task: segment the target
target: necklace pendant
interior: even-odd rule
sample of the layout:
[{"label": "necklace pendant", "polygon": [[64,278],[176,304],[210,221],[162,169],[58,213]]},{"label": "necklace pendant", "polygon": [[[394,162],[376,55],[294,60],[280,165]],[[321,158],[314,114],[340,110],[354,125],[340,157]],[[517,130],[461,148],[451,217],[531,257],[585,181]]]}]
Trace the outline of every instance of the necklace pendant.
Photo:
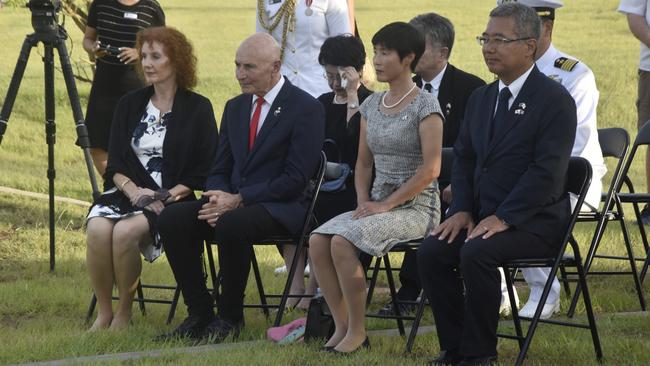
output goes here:
[{"label": "necklace pendant", "polygon": [[312,7],[308,7],[305,11],[305,15],[308,16],[312,16],[313,14],[313,10],[310,8]]}]

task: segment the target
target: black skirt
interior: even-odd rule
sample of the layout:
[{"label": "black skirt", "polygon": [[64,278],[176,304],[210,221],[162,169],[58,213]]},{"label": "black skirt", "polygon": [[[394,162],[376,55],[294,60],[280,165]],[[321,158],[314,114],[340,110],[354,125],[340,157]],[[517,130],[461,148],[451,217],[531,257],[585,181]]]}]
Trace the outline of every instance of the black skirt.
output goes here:
[{"label": "black skirt", "polygon": [[120,98],[130,91],[142,88],[144,84],[137,74],[134,67],[130,65],[113,65],[107,64],[98,60],[94,78],[90,93],[86,115],[85,123],[87,127],[91,147],[108,150],[108,144],[110,133],[110,128],[114,111]]}]

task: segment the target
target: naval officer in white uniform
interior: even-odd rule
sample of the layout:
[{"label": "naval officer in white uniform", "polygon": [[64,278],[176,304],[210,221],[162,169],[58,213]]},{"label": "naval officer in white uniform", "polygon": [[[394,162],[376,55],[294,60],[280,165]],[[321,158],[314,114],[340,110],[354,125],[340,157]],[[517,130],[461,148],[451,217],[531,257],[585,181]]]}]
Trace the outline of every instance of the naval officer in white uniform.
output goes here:
[{"label": "naval officer in white uniform", "polygon": [[[583,206],[581,210],[586,211],[595,210],[599,206],[602,188],[602,178],[606,172],[606,168],[599,143],[597,129],[597,106],[599,98],[599,92],[597,88],[594,75],[589,67],[574,57],[558,50],[552,45],[552,35],[556,9],[562,7],[562,2],[558,0],[514,0],[520,3],[534,8],[542,20],[542,30],[536,54],[536,65],[540,71],[563,85],[569,92],[575,101],[577,110],[577,130],[571,156],[581,156],[590,162],[593,170],[592,182]],[[522,270],[525,279],[531,288],[530,296],[527,302],[519,312],[521,316],[532,317],[536,309],[551,268],[528,268]],[[559,310],[560,294],[561,287],[556,277],[540,318],[546,319]],[[507,290],[502,282],[502,294],[507,298]],[[497,4],[509,2],[513,0],[498,0]],[[571,201],[575,206],[575,199]]]}]

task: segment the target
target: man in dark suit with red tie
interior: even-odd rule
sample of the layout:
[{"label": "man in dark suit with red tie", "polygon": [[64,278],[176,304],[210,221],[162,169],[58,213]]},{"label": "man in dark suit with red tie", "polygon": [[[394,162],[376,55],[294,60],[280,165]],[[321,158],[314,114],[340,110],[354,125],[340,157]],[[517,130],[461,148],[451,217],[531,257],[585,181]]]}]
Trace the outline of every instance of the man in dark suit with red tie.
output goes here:
[{"label": "man in dark suit with red tie", "polygon": [[[202,200],[171,205],[162,211],[159,220],[159,230],[168,259],[187,306],[189,316],[174,330],[165,336],[170,337],[209,338],[219,342],[229,335],[237,336],[243,324],[243,300],[250,267],[251,244],[266,237],[298,233],[307,210],[308,200],[306,192],[309,180],[317,168],[324,137],[324,113],[321,103],[294,85],[280,75],[280,48],[269,34],[259,33],[246,39],[237,50],[235,61],[236,75],[243,93],[227,102],[222,116],[219,145],[214,165],[208,177]],[[206,287],[201,259],[202,241],[207,238],[214,240],[218,246],[222,284],[218,315],[214,315],[212,298]]]},{"label": "man in dark suit with red tie", "polygon": [[[437,97],[444,116],[443,147],[452,147],[457,138],[464,117],[466,104],[472,92],[486,83],[476,76],[459,69],[448,62],[454,43],[455,33],[453,25],[450,20],[436,13],[425,13],[415,17],[409,23],[418,29],[425,37],[425,51],[416,66],[413,80],[419,88]],[[415,251],[406,251],[399,275],[401,286],[397,294],[398,301],[415,301],[422,290],[419,281]],[[442,210],[443,218],[448,202],[443,202],[446,195],[444,189],[448,186],[449,182],[438,181],[439,188],[443,195]],[[394,304],[390,303],[379,311],[379,315],[394,315]],[[405,314],[414,310],[415,306],[408,303],[400,303],[400,314]]]},{"label": "man in dark suit with red tie", "polygon": [[535,66],[534,59],[542,23],[533,9],[518,3],[507,3],[492,10],[485,32],[478,39],[486,64],[499,80],[476,90],[469,99],[464,122],[454,147],[455,159],[452,176],[453,198],[447,217],[422,244],[418,251],[418,265],[421,281],[433,309],[441,352],[430,364],[437,365],[489,365],[496,362],[497,328],[501,295],[499,265],[505,260],[555,256],[561,241],[561,230],[568,222],[570,209],[569,198],[565,192],[566,174],[576,131],[576,109],[574,101],[564,87],[542,74]]}]

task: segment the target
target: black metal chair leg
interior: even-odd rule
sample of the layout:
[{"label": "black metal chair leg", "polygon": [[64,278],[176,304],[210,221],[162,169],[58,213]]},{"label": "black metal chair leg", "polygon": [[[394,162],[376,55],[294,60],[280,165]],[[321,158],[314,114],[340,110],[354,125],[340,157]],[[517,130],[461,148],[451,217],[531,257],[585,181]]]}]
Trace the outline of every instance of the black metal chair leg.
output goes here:
[{"label": "black metal chair leg", "polygon": [[88,309],[86,316],[86,320],[87,324],[92,318],[92,316],[94,312],[95,306],[96,308],[97,299],[94,293],[93,294]]},{"label": "black metal chair leg", "polygon": [[206,253],[208,260],[209,268],[213,289],[212,295],[214,300],[217,305],[219,304],[219,289],[220,281],[219,283],[220,273],[218,275],[215,268],[214,255],[213,257],[212,247],[210,243],[206,241]]},{"label": "black metal chair leg", "polygon": [[253,270],[254,276],[258,290],[261,305],[264,313],[267,318],[271,317],[268,308],[267,298],[265,294],[261,277],[255,253],[253,248],[251,246],[250,250],[252,251],[251,256],[251,265]]},{"label": "black metal chair leg", "polygon": [[288,269],[288,275],[282,295],[280,301],[274,325],[276,327],[280,326],[281,322],[287,302],[290,296],[291,285],[293,278],[296,274],[298,263],[301,253],[304,249],[303,244],[304,244],[303,239],[299,239],[301,240],[296,244],[296,249],[289,268]]},{"label": "black metal chair leg", "polygon": [[146,315],[146,310],[145,305],[144,296],[142,288],[142,285],[140,281],[138,281],[137,290],[138,299],[137,299],[139,303],[139,307],[141,311],[142,315]]},{"label": "black metal chair leg", "polygon": [[[642,311],[646,311],[647,309],[644,295],[636,264],[636,260],[634,254],[631,244],[629,233],[627,226],[622,219],[623,237],[629,259],[630,267],[632,275],[638,296],[640,305]],[[622,211],[622,207],[618,208]],[[620,206],[620,202],[618,205]]]},{"label": "black metal chair leg", "polygon": [[378,276],[380,269],[382,258],[383,257],[376,257],[375,260],[375,266],[374,266],[371,278],[367,295],[366,303],[366,307],[368,307],[371,303],[372,298],[374,293],[374,291],[377,281]]},{"label": "black metal chair leg", "polygon": [[564,265],[561,265],[560,268],[561,279],[560,279],[563,284],[565,292],[567,296],[571,296],[571,290],[569,282],[570,282],[565,268]]},{"label": "black metal chair leg", "polygon": [[166,324],[170,324],[174,317],[178,302],[180,295],[181,292],[180,287],[177,286],[174,292],[174,294],[172,302],[170,306],[170,310],[167,317]]},{"label": "black metal chair leg", "polygon": [[405,330],[402,318],[401,320],[402,315],[399,307],[394,280],[392,273],[392,269],[390,263],[389,256],[387,253],[384,257],[384,263],[388,282],[390,293],[391,299],[396,317],[399,332],[401,336],[405,336]]},{"label": "black metal chair leg", "polygon": [[[517,307],[516,302],[514,291],[513,276],[504,273],[504,275],[508,292],[508,295],[511,306],[511,313],[512,315],[520,351],[523,346],[523,339],[524,339]],[[515,272],[519,269],[514,268],[513,272]]]},{"label": "black metal chair leg", "polygon": [[409,334],[407,341],[406,348],[407,353],[411,353],[414,343],[425,308],[426,298],[424,291],[421,291],[420,296],[420,300],[418,304],[417,310]]},{"label": "black metal chair leg", "polygon": [[602,361],[603,354],[597,329],[594,316],[590,297],[587,285],[585,276],[585,272],[580,262],[577,260],[577,268],[579,279],[583,289],[583,299],[585,306],[586,311],[593,342],[594,347],[598,361]]}]

